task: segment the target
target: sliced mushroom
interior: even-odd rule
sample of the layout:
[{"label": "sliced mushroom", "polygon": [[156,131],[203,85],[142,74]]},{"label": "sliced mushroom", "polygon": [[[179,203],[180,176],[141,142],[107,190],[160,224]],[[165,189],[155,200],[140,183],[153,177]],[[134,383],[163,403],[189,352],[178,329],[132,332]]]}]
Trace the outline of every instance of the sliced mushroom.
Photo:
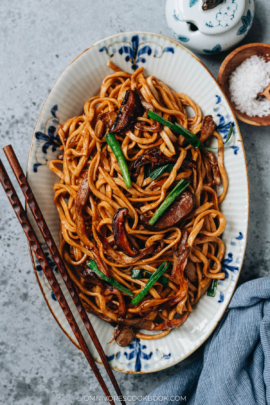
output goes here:
[{"label": "sliced mushroom", "polygon": [[142,123],[136,123],[134,127],[140,131],[145,131],[153,133],[157,133],[161,131],[162,127],[161,123],[160,123],[157,121],[151,120],[152,122],[153,123],[149,126],[145,125]]},{"label": "sliced mushroom", "polygon": [[207,183],[210,185],[212,185],[213,181],[211,166],[209,161],[205,155],[203,159],[203,160],[205,168]]},{"label": "sliced mushroom", "polygon": [[95,272],[91,269],[85,264],[84,266],[76,266],[76,268],[81,277],[88,283],[97,285],[102,289],[106,288],[107,283],[103,280],[98,277]]},{"label": "sliced mushroom", "polygon": [[194,194],[189,191],[186,191],[181,195],[180,200],[171,205],[165,213],[161,217],[153,226],[149,225],[150,217],[146,217],[145,213],[140,216],[140,219],[145,228],[152,231],[159,231],[176,225],[195,208],[195,204],[196,202]]},{"label": "sliced mushroom", "polygon": [[157,187],[161,187],[167,180],[167,178],[162,178],[162,179],[157,181],[153,181],[149,186],[148,188],[151,190],[155,189]]},{"label": "sliced mushroom", "polygon": [[202,289],[201,287],[200,296],[203,296],[206,292],[208,289],[210,284],[207,283]]},{"label": "sliced mushroom", "polygon": [[126,207],[122,207],[117,210],[113,218],[112,225],[115,243],[117,247],[127,255],[131,257],[136,257],[139,253],[138,249],[137,249],[133,246],[131,244],[126,234],[125,228],[124,225],[125,220],[128,214],[128,210]]},{"label": "sliced mushroom", "polygon": [[188,233],[186,229],[183,233],[180,244],[179,243],[178,249],[174,251],[173,258],[173,268],[171,274],[172,278],[180,285],[181,285],[184,275],[184,271],[186,267],[188,261],[188,257],[190,252],[190,248],[187,244],[188,237]]},{"label": "sliced mushroom", "polygon": [[216,126],[212,116],[210,115],[204,117],[203,124],[201,130],[200,142],[203,142],[209,138],[214,133]]},{"label": "sliced mushroom", "polygon": [[126,347],[132,341],[135,336],[135,334],[132,328],[133,327],[122,325],[117,325],[115,329],[114,335],[116,343],[120,346],[122,347]]},{"label": "sliced mushroom", "polygon": [[120,323],[127,326],[133,327],[137,329],[153,330],[155,326],[155,324],[151,321],[148,319],[147,318],[153,313],[151,313],[141,318],[125,318],[127,319],[122,318],[118,318],[119,323]]},{"label": "sliced mushroom", "polygon": [[176,256],[178,257],[184,253],[186,251],[188,239],[188,231],[185,229],[183,232],[180,242],[175,250]]},{"label": "sliced mushroom", "polygon": [[124,319],[120,321],[125,325],[128,325],[133,327],[134,328],[139,329],[143,329],[151,331],[155,330],[158,331],[170,330],[175,328],[179,326],[185,322],[189,314],[190,313],[185,313],[181,318],[170,320],[160,324],[156,324],[152,321],[151,321],[145,318],[150,316],[150,314],[143,318]]},{"label": "sliced mushroom", "polygon": [[155,254],[156,254],[163,250],[165,246],[165,242],[162,240],[161,240],[159,245],[155,250]]},{"label": "sliced mushroom", "polygon": [[103,289],[103,292],[104,296],[113,294],[117,296],[119,304],[118,309],[118,318],[124,318],[126,314],[126,305],[122,294],[120,290],[119,290],[115,287],[111,285],[106,283],[106,288]]},{"label": "sliced mushroom", "polygon": [[108,253],[113,259],[114,260],[120,264],[130,265],[134,264],[138,261],[144,257],[153,253],[155,249],[155,245],[154,244],[145,248],[140,250],[138,255],[135,257],[130,257],[126,255],[124,255],[116,251],[112,248],[107,240],[107,238],[102,235],[97,231],[96,231],[101,243],[102,243],[105,249],[106,253]]},{"label": "sliced mushroom", "polygon": [[78,191],[76,197],[76,210],[80,210],[81,208],[85,206],[90,195],[90,190],[87,176],[85,176],[83,180],[81,182],[79,186]]},{"label": "sliced mushroom", "polygon": [[[134,162],[133,168],[137,169],[146,164],[151,164],[151,168],[152,170],[156,167],[158,167],[168,163],[175,163],[177,159],[176,157],[168,157],[162,153],[159,149],[153,149],[138,157]],[[188,158],[185,158],[182,163],[181,169],[182,168],[195,168],[197,167],[197,163],[193,160]]]},{"label": "sliced mushroom", "polygon": [[137,117],[142,116],[144,112],[143,107],[141,103],[140,96],[137,90],[128,90],[126,93],[113,125],[110,130],[113,133],[121,133],[126,131],[130,129],[135,124]]},{"label": "sliced mushroom", "polygon": [[115,322],[111,319],[105,315],[97,311],[92,307],[89,305],[84,303],[85,310],[88,312],[109,323],[113,326],[115,326],[116,322]]},{"label": "sliced mushroom", "polygon": [[117,112],[115,111],[108,111],[110,112],[106,112],[100,115],[99,114],[99,119],[109,128],[111,128],[113,125],[115,121],[117,116]]},{"label": "sliced mushroom", "polygon": [[207,157],[211,167],[213,176],[213,180],[214,184],[219,185],[221,185],[221,176],[219,170],[218,164],[215,156],[213,152],[209,151],[203,151],[204,155]]},{"label": "sliced mushroom", "polygon": [[[156,132],[160,132],[162,128],[162,124],[156,120],[150,119],[151,123],[151,126],[147,126],[143,123],[136,123],[135,128],[140,130],[141,131]],[[147,112],[150,110],[157,113],[157,114],[161,115],[160,112],[156,111],[153,105],[145,100],[144,99],[141,94],[140,94],[142,106],[144,107]]]},{"label": "sliced mushroom", "polygon": [[[150,119],[151,123],[151,125],[144,125],[146,124],[142,122],[138,122],[135,124],[135,128],[141,131],[145,131],[155,133],[160,132],[162,128],[162,124],[156,120]],[[154,111],[154,109],[152,105],[151,108],[147,108],[147,110],[151,110]],[[142,104],[144,107],[143,101]]]},{"label": "sliced mushroom", "polygon": [[175,163],[177,159],[172,157],[170,158],[165,155],[158,149],[153,149],[140,156],[135,160],[133,168],[136,169],[144,165],[149,163],[151,164],[151,168],[152,170],[156,167],[169,163]]},{"label": "sliced mushroom", "polygon": [[182,300],[186,295],[188,291],[188,280],[184,273],[185,268],[187,264],[188,258],[190,251],[190,247],[187,245],[188,235],[187,229],[183,233],[180,243],[178,247],[174,252],[173,257],[173,268],[171,274],[172,278],[176,281],[176,283],[180,285],[179,291],[166,302],[159,306],[159,310],[166,309],[176,304]]},{"label": "sliced mushroom", "polygon": [[196,161],[193,160],[188,158],[184,158],[183,162],[182,163],[181,168],[195,168],[196,170],[197,166],[197,165]]},{"label": "sliced mushroom", "polygon": [[92,252],[97,265],[100,271],[102,271],[110,279],[110,273],[107,265],[101,258],[98,250],[94,244],[90,241],[86,233],[86,229],[84,220],[83,215],[83,211],[85,204],[86,204],[90,194],[90,190],[87,175],[81,182],[78,189],[77,196],[76,194],[75,208],[77,216],[76,221],[76,227],[77,233],[79,237],[86,247]]},{"label": "sliced mushroom", "polygon": [[155,109],[153,105],[145,100],[142,96],[140,92],[140,97],[142,106],[147,110],[155,111]]},{"label": "sliced mushroom", "polygon": [[212,9],[223,3],[223,0],[205,0],[203,4],[202,9],[205,11]]},{"label": "sliced mushroom", "polygon": [[187,319],[189,315],[189,312],[186,312],[181,318],[169,320],[165,322],[155,326],[153,330],[158,331],[162,331],[175,329],[176,328],[183,324]]},{"label": "sliced mushroom", "polygon": [[90,269],[87,265],[83,266],[78,266],[77,269],[78,270],[81,277],[88,283],[97,285],[102,289],[104,296],[112,294],[117,296],[119,304],[118,311],[118,317],[122,318],[125,317],[126,313],[126,306],[122,293],[115,287],[109,284],[105,281],[99,278],[94,271]]},{"label": "sliced mushroom", "polygon": [[189,281],[191,280],[188,280],[188,286],[189,290],[193,292],[193,293],[197,293],[198,289],[197,286],[196,286]]},{"label": "sliced mushroom", "polygon": [[190,260],[189,259],[185,268],[185,274],[186,276],[192,284],[197,285],[198,280],[196,267],[194,263]]}]

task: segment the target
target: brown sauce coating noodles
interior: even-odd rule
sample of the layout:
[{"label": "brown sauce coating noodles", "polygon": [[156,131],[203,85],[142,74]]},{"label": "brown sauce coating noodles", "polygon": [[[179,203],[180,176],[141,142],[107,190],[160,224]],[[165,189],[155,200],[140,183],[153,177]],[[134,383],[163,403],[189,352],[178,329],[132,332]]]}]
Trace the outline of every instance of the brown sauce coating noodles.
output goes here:
[{"label": "brown sauce coating noodles", "polygon": [[[218,150],[215,170],[219,171],[224,191],[218,197],[208,154],[192,148],[183,137],[149,119],[146,110],[131,129],[116,135],[128,165],[133,187],[127,190],[116,158],[107,144],[104,137],[109,130],[100,119],[101,114],[117,111],[121,105],[127,90],[138,90],[144,105],[161,115],[167,120],[174,121],[200,136],[204,118],[198,105],[185,94],[175,92],[155,76],[145,77],[143,67],[132,74],[120,70],[116,65],[109,63],[114,72],[103,80],[99,95],[90,98],[85,104],[82,115],[70,119],[60,127],[58,132],[61,140],[61,158],[50,161],[50,169],[60,178],[54,187],[55,195],[54,202],[59,214],[61,239],[60,251],[87,311],[93,313],[106,321],[157,332],[137,333],[137,337],[144,339],[155,339],[167,335],[169,331],[185,322],[194,305],[206,291],[213,279],[222,279],[221,264],[224,254],[224,244],[220,238],[226,226],[226,219],[219,209],[219,204],[224,198],[229,185],[224,165],[223,147]],[[195,209],[176,225],[158,231],[146,229],[140,220],[142,214],[151,217],[181,177],[190,180],[188,190],[194,194]],[[131,279],[131,270],[136,268],[153,273],[164,261],[169,260],[174,265],[162,275],[169,278],[167,287],[157,281],[138,305],[132,305],[130,297],[105,283],[96,276],[92,277],[87,270],[86,264],[91,257],[96,261],[100,270],[117,281],[136,295],[144,288],[148,278]],[[142,165],[137,170],[133,169],[134,161],[140,156],[154,149],[160,150],[165,157],[175,158],[171,172],[164,172],[156,181],[146,176],[146,166]],[[112,225],[116,211],[123,206],[128,212],[124,227],[129,242],[138,255],[128,256],[116,246]],[[196,162],[196,167],[184,167],[183,163],[186,157]],[[188,118],[186,107],[191,107],[194,112],[193,118]],[[214,131],[218,146],[222,146],[222,137]]]}]

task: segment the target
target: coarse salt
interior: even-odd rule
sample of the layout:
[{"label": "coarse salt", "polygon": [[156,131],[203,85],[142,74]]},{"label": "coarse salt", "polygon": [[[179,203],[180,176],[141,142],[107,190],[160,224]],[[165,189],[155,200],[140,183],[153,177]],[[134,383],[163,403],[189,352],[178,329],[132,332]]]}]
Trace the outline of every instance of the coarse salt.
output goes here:
[{"label": "coarse salt", "polygon": [[270,82],[270,62],[266,62],[264,58],[256,56],[252,56],[244,61],[241,65],[239,65],[231,75],[229,79],[229,88],[231,97],[231,101],[235,103],[236,107],[240,112],[245,113],[249,116],[257,116],[261,117],[270,115],[270,103],[266,97],[257,97],[258,93],[263,92]]}]

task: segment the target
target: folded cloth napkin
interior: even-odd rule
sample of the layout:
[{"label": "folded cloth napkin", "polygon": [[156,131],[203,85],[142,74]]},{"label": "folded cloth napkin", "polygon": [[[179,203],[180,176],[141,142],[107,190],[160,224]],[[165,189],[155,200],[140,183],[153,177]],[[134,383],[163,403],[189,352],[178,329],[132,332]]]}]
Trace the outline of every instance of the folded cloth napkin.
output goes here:
[{"label": "folded cloth napkin", "polygon": [[201,351],[201,355],[189,365],[184,368],[140,402],[140,405],[164,404],[213,405],[261,405],[270,404],[270,277],[265,277],[248,282],[242,285],[237,289],[225,314],[212,336],[207,340]]}]

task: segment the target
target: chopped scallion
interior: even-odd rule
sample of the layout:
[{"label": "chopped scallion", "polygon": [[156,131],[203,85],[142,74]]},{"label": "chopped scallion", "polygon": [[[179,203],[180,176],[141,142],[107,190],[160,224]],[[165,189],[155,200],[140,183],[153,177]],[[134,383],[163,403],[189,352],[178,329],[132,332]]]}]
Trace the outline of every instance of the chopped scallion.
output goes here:
[{"label": "chopped scallion", "polygon": [[149,291],[156,281],[160,280],[159,279],[165,271],[169,269],[170,265],[170,263],[171,262],[167,261],[163,263],[162,263],[155,272],[156,273],[153,273],[143,289],[133,298],[131,302],[133,305],[137,305]]},{"label": "chopped scallion", "polygon": [[195,148],[199,147],[200,143],[198,137],[194,134],[177,123],[174,124],[169,121],[165,120],[164,118],[150,110],[148,112],[148,116],[153,119],[168,127],[178,133],[184,136],[187,141]]},{"label": "chopped scallion", "polygon": [[218,281],[213,279],[211,282],[211,283],[208,289],[207,294],[208,296],[215,297],[218,283]]},{"label": "chopped scallion", "polygon": [[128,295],[133,297],[134,295],[130,290],[123,286],[114,279],[111,276],[111,279],[110,279],[99,270],[96,263],[92,258],[87,264],[87,266],[97,274],[100,278],[104,280],[108,283],[112,285],[122,292]]},{"label": "chopped scallion", "polygon": [[152,218],[149,221],[149,225],[154,225],[156,222],[160,217],[174,201],[187,187],[190,183],[185,180],[186,179],[181,179],[171,192],[168,195],[156,211]]},{"label": "chopped scallion", "polygon": [[[131,278],[134,279],[141,279],[146,278],[150,279],[153,273],[150,272],[145,270],[139,269],[134,269],[132,270],[131,271]],[[160,283],[164,286],[168,286],[169,278],[164,276],[161,276],[158,281]]]},{"label": "chopped scallion", "polygon": [[193,133],[176,122],[174,124],[167,120],[166,120],[162,117],[156,113],[150,110],[148,112],[148,116],[153,119],[168,127],[178,133],[184,136],[185,139],[190,143],[193,148],[197,148],[198,147],[202,149],[211,151],[214,150],[219,149],[229,143],[229,141],[233,133],[233,124],[231,123],[228,135],[226,141],[223,145],[216,148],[208,147],[200,143],[199,139],[196,134],[193,134]]},{"label": "chopped scallion", "polygon": [[125,184],[127,188],[131,188],[132,186],[131,180],[126,160],[123,154],[121,147],[118,142],[113,133],[108,133],[105,137],[106,141],[110,147],[116,158],[124,180]]},{"label": "chopped scallion", "polygon": [[171,172],[174,166],[174,164],[173,163],[169,163],[167,164],[166,164],[157,168],[151,172],[149,176],[152,180],[156,180],[159,177],[164,173],[166,172],[169,173]]}]

